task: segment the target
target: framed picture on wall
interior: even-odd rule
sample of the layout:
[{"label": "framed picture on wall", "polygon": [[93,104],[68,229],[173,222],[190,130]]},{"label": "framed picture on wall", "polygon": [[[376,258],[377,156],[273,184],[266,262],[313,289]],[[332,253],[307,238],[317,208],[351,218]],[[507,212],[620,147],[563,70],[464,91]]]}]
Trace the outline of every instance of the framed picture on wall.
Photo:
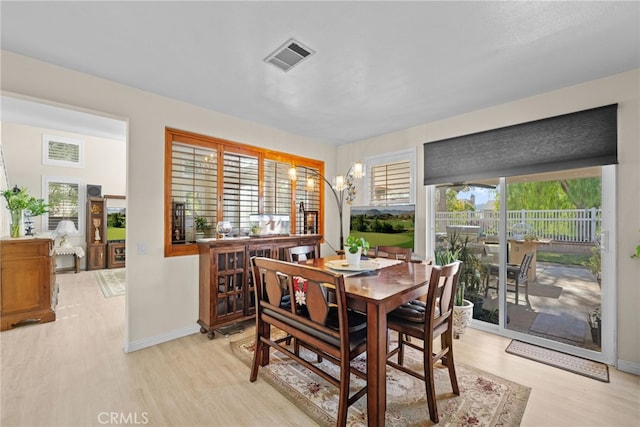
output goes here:
[{"label": "framed picture on wall", "polygon": [[318,211],[304,211],[304,234],[318,234]]}]

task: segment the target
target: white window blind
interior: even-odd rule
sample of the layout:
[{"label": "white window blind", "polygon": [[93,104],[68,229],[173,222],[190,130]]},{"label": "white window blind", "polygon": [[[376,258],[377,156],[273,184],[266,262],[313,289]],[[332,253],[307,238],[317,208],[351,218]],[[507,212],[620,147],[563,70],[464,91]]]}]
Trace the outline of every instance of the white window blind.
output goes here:
[{"label": "white window blind", "polygon": [[370,167],[369,174],[370,180],[369,197],[371,205],[380,206],[404,204],[411,204],[411,164],[409,160],[386,163],[375,164]]}]

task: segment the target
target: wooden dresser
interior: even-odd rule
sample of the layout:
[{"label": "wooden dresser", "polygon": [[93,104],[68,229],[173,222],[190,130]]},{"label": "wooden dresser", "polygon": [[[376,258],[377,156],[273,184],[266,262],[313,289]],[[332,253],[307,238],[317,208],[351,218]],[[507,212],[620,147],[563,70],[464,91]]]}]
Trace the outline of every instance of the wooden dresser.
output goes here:
[{"label": "wooden dresser", "polygon": [[55,263],[55,256],[53,250],[54,240],[49,238],[8,238],[0,240],[0,330],[4,331],[25,324],[50,322],[55,320],[55,311],[58,289],[56,284]]},{"label": "wooden dresser", "polygon": [[199,318],[198,323],[201,327],[201,333],[207,333],[211,340],[215,335],[215,329],[241,321],[255,316],[255,301],[252,274],[250,264],[251,257],[258,256],[286,260],[285,248],[303,245],[316,245],[320,253],[319,247],[322,235],[295,235],[293,236],[263,237],[232,239],[214,239],[204,242],[198,242],[199,250]]}]

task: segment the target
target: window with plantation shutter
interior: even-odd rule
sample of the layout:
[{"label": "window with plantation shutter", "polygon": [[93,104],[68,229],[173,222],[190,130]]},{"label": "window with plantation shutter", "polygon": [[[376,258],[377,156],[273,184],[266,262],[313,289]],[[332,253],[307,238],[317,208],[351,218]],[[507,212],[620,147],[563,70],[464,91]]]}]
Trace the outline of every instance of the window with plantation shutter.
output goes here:
[{"label": "window with plantation shutter", "polygon": [[43,135],[43,164],[48,165],[71,167],[81,168],[84,167],[84,141],[66,137],[49,135]]},{"label": "window with plantation shutter", "polygon": [[411,166],[408,160],[372,165],[369,170],[370,182],[369,194],[370,198],[370,204],[377,206],[398,205],[411,203]]},{"label": "window with plantation shutter", "polygon": [[297,167],[296,193],[296,205],[298,209],[297,221],[297,230],[305,230],[303,211],[320,211],[320,186],[324,185],[324,181],[319,178],[319,173],[318,169],[302,167]]},{"label": "window with plantation shutter", "polygon": [[259,192],[258,165],[258,157],[225,152],[224,157],[223,182],[223,219],[230,222],[235,230],[248,233],[250,228],[249,215],[258,212]]},{"label": "window with plantation shutter", "polygon": [[265,159],[264,164],[264,206],[263,211],[278,214],[290,214],[291,208],[291,200],[292,182],[289,177],[289,171],[291,164],[274,160]]},{"label": "window with plantation shutter", "polygon": [[[196,218],[204,218],[208,224],[215,225],[217,216],[217,152],[203,147],[192,146],[179,142],[173,141],[172,146],[171,175],[171,208],[174,221],[172,228],[174,241],[178,243],[195,242],[196,224]],[[177,213],[180,217],[176,218]]]},{"label": "window with plantation shutter", "polygon": [[[196,239],[202,237],[215,237],[205,232],[201,237],[197,224],[203,222],[210,225],[213,232],[218,221],[230,221],[233,228],[232,235],[248,235],[250,231],[250,214],[284,214],[290,216],[291,233],[304,233],[297,210],[302,202],[307,210],[316,210],[319,224],[314,234],[322,234],[322,193],[319,188],[309,190],[305,185],[308,167],[321,173],[324,166],[323,162],[188,132],[165,128],[165,256],[198,254]],[[289,177],[289,170],[294,164],[301,176],[295,184]]]},{"label": "window with plantation shutter", "polygon": [[76,181],[63,178],[45,177],[43,186],[45,193],[44,197],[45,202],[49,204],[49,212],[43,216],[43,228],[47,231],[55,231],[59,222],[63,220],[71,220],[80,234],[85,227],[78,224],[84,224],[84,217],[79,217],[84,215],[84,209],[79,209],[80,205],[84,206],[84,200],[81,200],[80,183]]}]

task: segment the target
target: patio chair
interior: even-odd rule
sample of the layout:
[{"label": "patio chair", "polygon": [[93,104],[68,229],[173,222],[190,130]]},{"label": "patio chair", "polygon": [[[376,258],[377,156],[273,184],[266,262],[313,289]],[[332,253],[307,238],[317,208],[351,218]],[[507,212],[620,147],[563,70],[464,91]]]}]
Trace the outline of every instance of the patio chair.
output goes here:
[{"label": "patio chair", "polygon": [[[524,286],[526,304],[529,305],[528,282],[528,274],[535,252],[529,252],[524,255],[520,264],[507,264],[507,291],[513,290],[515,293],[515,304],[519,305],[519,299],[520,287]],[[487,264],[487,277],[485,289],[485,298],[488,294],[488,289],[497,289],[499,281],[499,268],[498,264]],[[496,286],[490,286],[490,276],[496,276]]]}]

